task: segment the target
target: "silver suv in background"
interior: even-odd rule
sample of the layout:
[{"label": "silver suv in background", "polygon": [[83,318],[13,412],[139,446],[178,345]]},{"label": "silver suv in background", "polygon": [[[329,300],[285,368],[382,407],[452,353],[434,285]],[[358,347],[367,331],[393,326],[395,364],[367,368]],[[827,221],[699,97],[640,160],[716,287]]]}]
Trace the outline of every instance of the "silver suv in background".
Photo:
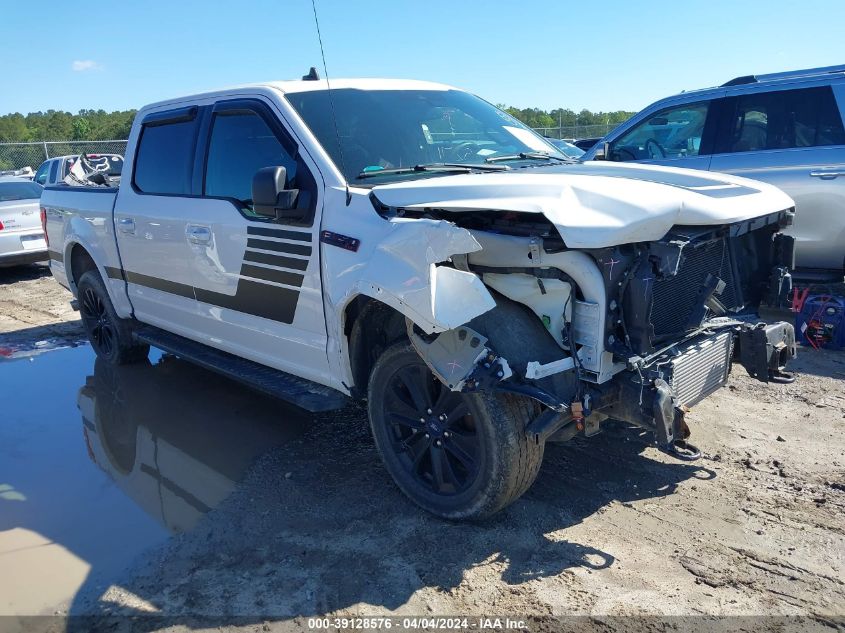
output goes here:
[{"label": "silver suv in background", "polygon": [[763,75],[738,77],[718,87],[686,92],[657,101],[614,130],[585,154],[583,160],[606,160],[649,163],[729,173],[763,181],[777,186],[794,199],[796,206],[795,223],[787,232],[796,238],[796,265],[803,275],[841,278],[845,269],[845,107],[845,65]]}]

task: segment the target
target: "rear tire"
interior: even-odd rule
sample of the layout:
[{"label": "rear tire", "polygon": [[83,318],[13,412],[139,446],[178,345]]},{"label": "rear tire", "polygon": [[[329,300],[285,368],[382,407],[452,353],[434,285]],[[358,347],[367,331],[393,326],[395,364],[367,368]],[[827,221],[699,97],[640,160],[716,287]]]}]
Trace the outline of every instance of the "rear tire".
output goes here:
[{"label": "rear tire", "polygon": [[83,326],[97,356],[109,364],[118,365],[139,361],[147,358],[149,351],[149,345],[138,343],[133,339],[130,320],[118,318],[105,286],[97,270],[89,270],[82,275],[77,285],[77,293]]},{"label": "rear tire", "polygon": [[533,441],[525,431],[525,426],[538,412],[536,404],[527,398],[492,392],[466,393],[452,392],[435,377],[416,352],[407,342],[400,342],[387,349],[377,361],[370,377],[368,389],[369,418],[377,448],[387,469],[400,489],[420,507],[442,518],[453,520],[486,518],[507,506],[521,496],[535,480],[542,461],[544,446]]}]

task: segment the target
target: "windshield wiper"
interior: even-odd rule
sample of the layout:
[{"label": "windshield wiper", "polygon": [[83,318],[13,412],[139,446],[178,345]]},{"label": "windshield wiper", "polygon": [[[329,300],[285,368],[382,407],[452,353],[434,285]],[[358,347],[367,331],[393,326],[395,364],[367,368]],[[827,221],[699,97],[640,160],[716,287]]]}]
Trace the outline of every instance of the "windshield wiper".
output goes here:
[{"label": "windshield wiper", "polygon": [[489,157],[485,159],[485,163],[494,163],[503,161],[522,160],[557,160],[563,162],[574,162],[572,158],[550,154],[543,152],[520,152],[522,153],[496,156]]},{"label": "windshield wiper", "polygon": [[358,179],[370,178],[385,175],[402,174],[420,172],[438,172],[461,173],[468,173],[474,171],[502,171],[509,170],[510,167],[503,165],[479,164],[471,163],[431,163],[429,164],[420,164],[412,167],[388,169],[379,169],[367,170],[360,172],[357,176]]}]

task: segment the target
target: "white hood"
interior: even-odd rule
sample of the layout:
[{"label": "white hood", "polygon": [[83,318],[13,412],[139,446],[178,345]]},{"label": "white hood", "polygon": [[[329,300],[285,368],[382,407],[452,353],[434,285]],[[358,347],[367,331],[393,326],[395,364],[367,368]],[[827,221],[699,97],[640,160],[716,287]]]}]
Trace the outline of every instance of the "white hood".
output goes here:
[{"label": "white hood", "polygon": [[777,188],[763,183],[730,175],[667,167],[598,162],[580,164],[427,178],[377,186],[372,189],[377,199],[387,206],[419,209],[429,207],[457,212],[464,211],[493,210],[544,214],[557,228],[569,248],[597,248],[635,242],[661,239],[674,225],[717,225],[728,224],[794,208],[793,200]]}]

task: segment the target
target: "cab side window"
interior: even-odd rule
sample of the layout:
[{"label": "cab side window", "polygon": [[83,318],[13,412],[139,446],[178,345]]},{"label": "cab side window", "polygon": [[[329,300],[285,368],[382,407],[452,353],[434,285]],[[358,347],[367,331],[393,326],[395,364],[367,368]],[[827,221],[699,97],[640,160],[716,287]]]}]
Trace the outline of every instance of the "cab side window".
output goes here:
[{"label": "cab side window", "polygon": [[37,183],[43,186],[47,180],[48,173],[51,163],[56,161],[45,161],[38,169],[33,179]]},{"label": "cab side window", "polygon": [[214,113],[209,141],[203,193],[208,196],[232,198],[251,208],[252,199],[252,179],[256,172],[263,167],[280,166],[286,167],[288,186],[295,182],[297,174],[297,161],[285,147],[267,123],[257,112],[239,109]]},{"label": "cab side window", "polygon": [[620,161],[682,158],[706,153],[701,148],[711,101],[705,101],[667,108],[652,115],[639,123],[612,143],[610,159]]},{"label": "cab side window", "polygon": [[[143,125],[135,159],[133,179],[135,187],[143,193],[174,195],[191,195],[191,185],[197,129],[197,122],[194,113],[187,114],[175,113],[171,119],[159,118]],[[163,113],[164,118],[168,113]]]},{"label": "cab side window", "polygon": [[[57,178],[60,160],[53,161],[50,171],[49,182],[53,184],[57,183],[58,177]],[[45,183],[40,183],[43,184]]]},{"label": "cab side window", "polygon": [[740,96],[727,102],[730,115],[728,128],[720,140],[717,152],[728,153],[824,146],[845,144],[845,132],[836,102],[830,86],[757,93]]}]

